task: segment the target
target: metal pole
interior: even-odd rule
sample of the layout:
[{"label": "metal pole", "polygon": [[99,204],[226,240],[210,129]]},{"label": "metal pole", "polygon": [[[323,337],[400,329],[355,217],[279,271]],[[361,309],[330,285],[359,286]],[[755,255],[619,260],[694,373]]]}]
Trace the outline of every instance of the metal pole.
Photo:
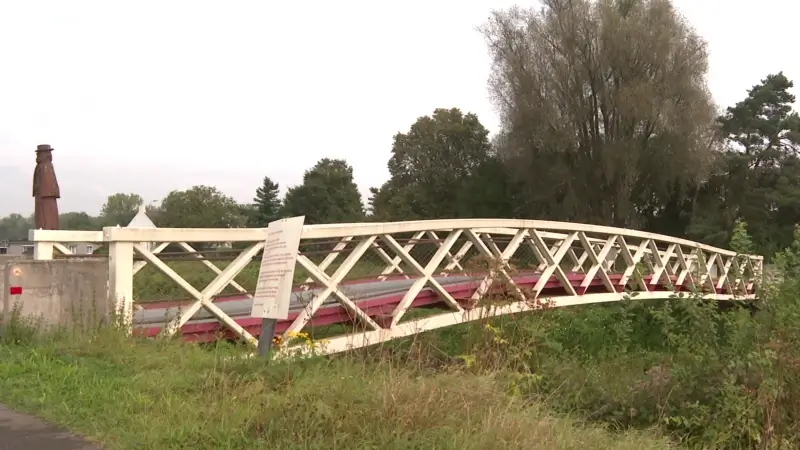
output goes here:
[{"label": "metal pole", "polygon": [[263,318],[261,326],[261,332],[258,340],[258,344],[257,348],[259,356],[268,357],[271,348],[272,342],[274,336],[277,319]]}]

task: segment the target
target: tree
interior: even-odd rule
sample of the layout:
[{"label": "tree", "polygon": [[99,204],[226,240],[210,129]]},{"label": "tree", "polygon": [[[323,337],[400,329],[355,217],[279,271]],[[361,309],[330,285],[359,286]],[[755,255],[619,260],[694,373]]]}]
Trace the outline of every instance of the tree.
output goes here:
[{"label": "tree", "polygon": [[394,137],[391,157],[388,163],[391,179],[379,189],[371,189],[370,206],[374,217],[411,219],[418,218],[449,218],[469,216],[477,205],[478,199],[464,195],[466,186],[478,187],[482,183],[475,181],[478,174],[489,173],[481,168],[494,158],[488,138],[489,132],[473,113],[463,114],[458,108],[446,109],[435,109],[432,115],[418,118],[407,133],[397,133]]},{"label": "tree", "polygon": [[696,211],[689,229],[690,237],[719,245],[726,244],[738,220],[748,223],[760,251],[771,254],[792,244],[795,223],[800,222],[800,160],[797,155],[800,150],[800,116],[791,109],[796,97],[789,92],[794,84],[782,73],[769,75],[749,90],[746,98],[738,103],[717,119],[720,133],[725,146],[718,155],[713,175],[699,192]]},{"label": "tree", "polygon": [[33,226],[33,222],[32,217],[27,218],[18,213],[13,213],[1,219],[0,220],[0,240],[17,241],[23,241],[28,239],[28,232]]},{"label": "tree", "polygon": [[99,219],[103,226],[126,226],[133,218],[137,214],[139,206],[145,203],[140,195],[131,193],[118,193],[109,196],[102,207]]},{"label": "tree", "polygon": [[416,206],[419,201],[420,196],[414,186],[403,186],[395,180],[390,179],[379,188],[371,187],[369,190],[371,195],[368,199],[369,219],[373,221],[382,221],[428,219],[423,214],[419,212]]},{"label": "tree", "polygon": [[458,209],[456,213],[458,217],[483,218],[502,218],[525,217],[517,208],[518,192],[519,186],[510,180],[508,166],[498,157],[493,155],[482,163],[469,177],[464,178],[458,192],[456,201]]},{"label": "tree", "polygon": [[541,11],[514,8],[494,13],[483,29],[493,61],[490,88],[501,119],[502,147],[498,149],[510,163],[513,175],[520,184],[521,214],[531,217],[587,222],[631,227],[646,226],[648,218],[664,214],[663,207],[673,199],[686,197],[691,188],[705,179],[712,161],[714,107],[704,82],[708,66],[706,44],[676,12],[668,0],[545,0]]},{"label": "tree", "polygon": [[279,185],[271,180],[269,177],[265,176],[262,185],[257,189],[253,207],[251,224],[255,227],[264,227],[271,222],[280,218],[280,214],[282,203],[279,194]]},{"label": "tree", "polygon": [[60,228],[64,230],[92,231],[101,229],[101,227],[98,218],[93,217],[84,212],[69,212],[60,214]]},{"label": "tree", "polygon": [[308,224],[360,222],[364,220],[364,210],[361,195],[353,178],[353,168],[344,160],[324,158],[318,162],[310,169],[305,172],[302,184],[288,189],[284,199],[283,216],[294,216],[305,215]]},{"label": "tree", "polygon": [[177,190],[170,192],[162,201],[157,210],[153,211],[153,220],[159,227],[172,228],[234,228],[246,226],[246,217],[242,214],[238,203],[232,198],[224,194],[214,187],[201,185],[197,185],[189,189],[181,191]]}]

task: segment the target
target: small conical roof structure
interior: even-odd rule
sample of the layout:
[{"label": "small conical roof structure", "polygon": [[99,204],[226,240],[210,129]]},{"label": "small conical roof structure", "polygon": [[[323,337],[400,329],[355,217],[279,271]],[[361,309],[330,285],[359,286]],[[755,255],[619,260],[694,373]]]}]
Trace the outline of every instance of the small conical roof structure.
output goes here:
[{"label": "small conical roof structure", "polygon": [[144,204],[140,205],[137,213],[127,226],[131,228],[157,228],[151,219],[147,216],[146,212],[146,208]]}]

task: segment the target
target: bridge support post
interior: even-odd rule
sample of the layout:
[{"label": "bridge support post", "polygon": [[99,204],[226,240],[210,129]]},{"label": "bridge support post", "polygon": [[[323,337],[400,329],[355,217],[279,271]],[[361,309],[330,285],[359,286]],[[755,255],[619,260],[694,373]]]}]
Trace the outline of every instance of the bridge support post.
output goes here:
[{"label": "bridge support post", "polygon": [[34,242],[33,256],[34,260],[52,260],[54,255],[54,246],[52,242]]},{"label": "bridge support post", "polygon": [[47,231],[34,229],[28,231],[28,239],[33,242],[33,260],[52,260],[54,256],[54,242],[50,240],[51,236],[42,236],[47,235]]},{"label": "bridge support post", "polygon": [[109,301],[115,306],[115,310],[128,330],[132,332],[133,320],[133,259],[134,251],[132,242],[125,242],[113,241],[109,243]]}]

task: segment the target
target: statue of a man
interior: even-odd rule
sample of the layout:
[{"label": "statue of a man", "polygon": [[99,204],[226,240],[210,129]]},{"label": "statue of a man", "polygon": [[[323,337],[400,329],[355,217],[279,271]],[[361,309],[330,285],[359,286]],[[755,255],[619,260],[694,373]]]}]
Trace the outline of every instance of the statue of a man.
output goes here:
[{"label": "statue of a man", "polygon": [[59,215],[57,201],[60,197],[60,191],[54,168],[52,161],[52,153],[53,149],[48,145],[38,145],[36,152],[36,160],[37,164],[34,172],[33,181],[33,196],[35,199],[35,229],[55,230],[59,230]]}]

